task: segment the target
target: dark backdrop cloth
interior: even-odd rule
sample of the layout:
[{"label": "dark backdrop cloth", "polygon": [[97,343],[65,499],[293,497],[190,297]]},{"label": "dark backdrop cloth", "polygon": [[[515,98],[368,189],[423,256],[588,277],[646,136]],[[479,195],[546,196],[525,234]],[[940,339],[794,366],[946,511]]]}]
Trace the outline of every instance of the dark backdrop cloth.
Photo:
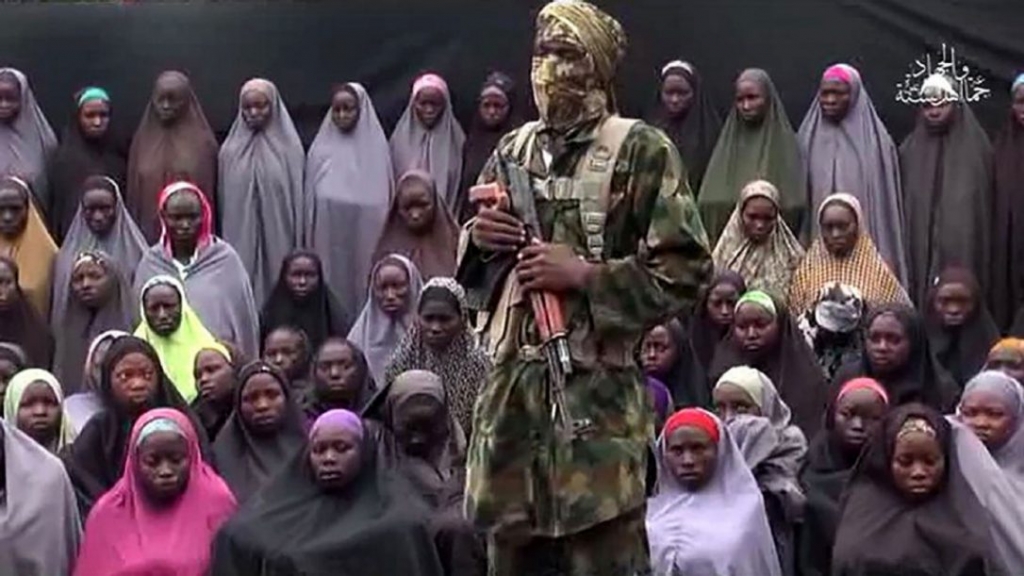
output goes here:
[{"label": "dark backdrop cloth", "polygon": [[[138,119],[142,114],[155,77],[166,68],[188,72],[214,129],[223,139],[237,110],[237,87],[255,75],[272,79],[287,97],[294,120],[308,147],[328,105],[331,83],[358,80],[366,85],[389,133],[407,102],[410,84],[421,71],[437,71],[449,82],[459,122],[468,127],[481,79],[493,68],[508,71],[519,86],[520,103],[529,101],[528,79],[534,19],[544,0],[443,0],[428,3],[393,0],[353,0],[349,2],[259,2],[257,10],[252,2],[156,2],[88,4],[42,3],[3,5],[0,13],[6,32],[0,39],[4,62],[26,72],[48,118],[63,125],[68,95],[86,84],[101,85],[112,94],[119,118]],[[1009,101],[1009,85],[1024,60],[1024,13],[1017,0],[838,0],[834,2],[722,0],[659,1],[653,0],[604,0],[598,3],[623,23],[630,44],[616,81],[621,110],[635,117],[649,108],[662,64],[678,57],[697,64],[713,101],[725,106],[733,101],[733,80],[744,67],[767,68],[780,91],[790,118],[802,118],[819,83],[821,70],[838,61],[858,67],[894,140],[899,141],[912,127],[914,110],[894,101],[895,87],[923,53],[936,53],[944,41],[988,77],[993,97],[975,108],[983,124],[994,130],[1003,118]]]},{"label": "dark backdrop cloth", "polygon": [[994,173],[995,185],[993,207],[992,247],[994,264],[989,287],[991,313],[1001,329],[1008,327],[1016,311],[1024,302],[1024,127],[1009,113],[994,143]]}]

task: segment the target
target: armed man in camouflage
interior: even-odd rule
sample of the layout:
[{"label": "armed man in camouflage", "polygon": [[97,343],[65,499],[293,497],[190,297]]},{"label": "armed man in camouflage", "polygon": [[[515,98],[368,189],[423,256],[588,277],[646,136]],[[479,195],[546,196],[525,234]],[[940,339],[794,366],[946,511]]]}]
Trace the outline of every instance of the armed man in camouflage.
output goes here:
[{"label": "armed man in camouflage", "polygon": [[[507,274],[491,283],[494,296],[482,311],[486,320],[485,337],[496,365],[477,403],[468,461],[467,514],[489,534],[491,575],[630,576],[650,573],[645,526],[645,480],[648,448],[653,436],[652,413],[633,353],[645,329],[691,307],[711,271],[708,243],[678,152],[662,132],[641,122],[617,117],[611,80],[627,44],[619,23],[592,5],[579,0],[557,0],[543,7],[538,17],[532,68],[533,94],[541,118],[503,137],[480,180],[508,184],[510,167],[526,175],[540,230],[530,231],[516,210],[481,208],[470,226],[471,241],[459,269],[469,288],[479,288],[465,271],[508,261]],[[545,357],[526,293],[543,290],[561,295],[572,368],[564,387],[565,414],[572,424],[563,431],[553,408],[554,378]]]}]

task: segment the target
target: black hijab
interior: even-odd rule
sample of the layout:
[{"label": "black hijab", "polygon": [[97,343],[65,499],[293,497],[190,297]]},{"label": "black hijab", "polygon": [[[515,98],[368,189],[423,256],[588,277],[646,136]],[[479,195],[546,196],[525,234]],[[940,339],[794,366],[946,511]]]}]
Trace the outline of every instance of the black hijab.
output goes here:
[{"label": "black hijab", "polygon": [[19,284],[19,270],[16,262],[9,258],[0,255],[0,265],[6,265],[13,272],[18,298],[7,310],[0,310],[0,342],[7,342],[17,345],[24,351],[29,367],[49,369],[53,358],[54,342],[48,323],[42,318],[27,298]]},{"label": "black hijab", "polygon": [[[323,271],[322,261],[316,253],[308,250],[296,250],[287,256],[281,266],[278,280],[262,309],[260,318],[261,342],[271,331],[280,326],[295,326],[305,333],[311,344],[311,349],[316,349],[330,336],[345,336],[349,331],[351,323],[331,289],[326,283],[327,279]],[[320,280],[316,289],[304,299],[298,301],[287,288],[286,276],[290,263],[301,257],[307,258],[315,263]]]},{"label": "black hijab", "polygon": [[313,383],[303,403],[303,408],[308,425],[312,424],[314,420],[326,411],[337,408],[343,408],[361,414],[375,396],[376,385],[370,372],[365,355],[358,347],[349,341],[339,337],[334,337],[327,341],[340,343],[349,347],[355,357],[356,367],[356,372],[353,377],[359,384],[354,399],[354,404],[350,406],[339,405],[331,401],[327,396],[328,392],[324,383],[317,378],[315,374],[316,366],[318,362],[319,348],[312,361],[310,370]]},{"label": "black hijab", "polygon": [[[210,442],[217,438],[233,412],[234,404],[234,392],[225,399],[212,400],[198,393],[190,407],[203,427]],[[248,360],[238,348],[232,344],[222,341],[218,341],[224,350],[214,347],[204,348],[201,352],[209,350],[222,355],[227,352],[226,360],[232,373],[231,377],[234,381],[233,392],[237,387],[237,375],[239,370],[248,363]]]},{"label": "black hijab", "polygon": [[[931,351],[920,315],[910,306],[898,303],[880,304],[870,312],[864,325],[865,343],[860,358],[843,365],[837,372],[832,385],[838,387],[859,376],[867,376],[875,379],[884,386],[889,396],[891,406],[897,406],[913,402],[919,402],[941,410],[951,410],[955,406],[958,389],[950,374],[939,365]],[[891,315],[902,325],[910,341],[911,349],[906,366],[897,374],[885,376],[875,373],[870,364],[867,352],[867,333],[875,319],[883,315]]]},{"label": "black hijab", "polygon": [[989,299],[994,317],[1001,328],[1007,327],[1014,313],[1024,302],[1024,128],[1011,110],[995,141],[994,154],[994,190],[992,238],[993,262]]},{"label": "black hijab", "polygon": [[333,576],[341,574],[424,576],[441,576],[443,572],[429,525],[430,510],[401,475],[378,466],[372,441],[365,436],[361,449],[362,465],[357,477],[341,493],[326,493],[318,486],[309,459],[308,444],[292,456],[268,484],[242,506],[234,517],[222,526],[213,544],[211,573],[220,576],[271,576],[301,574],[305,576]]},{"label": "black hijab", "polygon": [[[105,134],[97,140],[87,138],[82,132],[79,120],[79,112],[83,103],[97,100],[88,96],[96,90],[84,89],[75,94],[72,113],[60,144],[54,154],[49,167],[49,184],[51,188],[52,206],[44,209],[49,218],[48,224],[56,242],[60,243],[69,229],[76,214],[82,194],[82,184],[88,176],[106,176],[112,178],[122,190],[125,186],[127,167],[127,139],[117,130],[111,113],[111,122]],[[84,93],[87,101],[79,103]]]},{"label": "black hijab", "polygon": [[[716,144],[722,124],[721,119],[711,102],[697,69],[690,63],[677,60],[666,64],[661,71],[656,110],[648,117],[651,124],[663,130],[677,148],[687,171],[690,187],[694,194],[698,192],[707,164]],[[660,100],[661,85],[667,77],[673,75],[681,77],[691,86],[693,93],[691,107],[682,118],[670,118]]]},{"label": "black hijab", "polygon": [[[287,378],[280,370],[261,360],[257,360],[246,365],[239,373],[238,384],[234,392],[234,411],[221,433],[213,444],[213,451],[218,464],[218,470],[240,503],[252,496],[270,477],[277,470],[305,445],[306,438],[302,414],[290,390]],[[252,434],[241,414],[240,407],[245,385],[249,379],[258,374],[269,374],[280,384],[285,400],[285,407],[281,428],[272,436],[260,436]]]},{"label": "black hijab", "polygon": [[920,113],[915,129],[900,146],[899,152],[910,276],[908,291],[913,301],[920,306],[926,301],[932,279],[949,263],[958,262],[970,267],[987,289],[993,265],[1008,266],[1006,262],[993,262],[991,239],[1002,234],[993,230],[992,199],[992,148],[987,136],[967,104],[956,104],[949,127],[940,133],[932,131]]},{"label": "black hijab", "polygon": [[776,311],[775,315],[778,326],[778,340],[773,350],[765,351],[761,358],[754,361],[746,356],[731,331],[717,346],[710,370],[709,389],[713,389],[719,378],[730,368],[746,365],[760,370],[775,384],[781,398],[792,410],[792,423],[798,426],[806,437],[813,437],[820,427],[827,402],[827,389],[824,376],[814,354],[785,306],[773,298]]},{"label": "black hijab", "polygon": [[[986,512],[960,471],[956,451],[952,448],[952,427],[939,412],[919,404],[910,404],[895,409],[887,415],[876,435],[872,437],[852,472],[851,480],[842,501],[839,524],[833,553],[832,576],[873,576],[893,574],[920,576],[980,576],[993,575],[991,562],[993,545],[990,541]],[[923,502],[912,502],[898,492],[892,476],[891,465],[896,442],[905,423],[911,419],[923,421],[935,434],[946,460],[945,475],[936,493]]]},{"label": "black hijab", "polygon": [[800,482],[806,496],[806,500],[797,556],[798,570],[802,576],[826,576],[830,573],[833,544],[839,521],[841,498],[850,477],[858,456],[845,448],[839,432],[834,425],[840,387],[832,389],[831,397],[824,419],[824,428],[817,433],[810,443],[803,468],[800,473]]},{"label": "black hijab", "polygon": [[128,354],[137,353],[145,355],[154,364],[157,374],[157,386],[149,408],[174,408],[189,417],[196,429],[204,459],[209,462],[209,449],[205,432],[192,412],[162,369],[158,355],[148,342],[133,336],[123,336],[112,343],[104,359],[101,373],[99,394],[105,409],[90,419],[70,448],[64,455],[65,465],[74,488],[84,517],[97,499],[111,488],[123,475],[128,442],[135,418],[122,410],[113,397],[112,385],[112,373],[118,362]]},{"label": "black hijab", "polygon": [[711,366],[717,346],[729,334],[730,326],[720,326],[712,320],[708,311],[708,300],[713,289],[723,284],[729,284],[735,288],[738,296],[742,296],[747,290],[746,284],[741,274],[731,270],[718,271],[701,295],[692,315],[687,324],[685,377],[691,382],[703,383],[708,391],[709,398],[714,382],[710,380],[708,372]]},{"label": "black hijab", "polygon": [[[941,273],[929,293],[925,315],[925,325],[930,347],[937,361],[955,381],[959,390],[984,367],[992,346],[999,340],[1000,332],[987,307],[977,279],[969,269],[956,266],[949,266]],[[952,283],[958,283],[967,287],[972,294],[975,306],[974,312],[962,326],[950,328],[943,326],[941,316],[935,309],[937,293],[940,287]]]},{"label": "black hijab", "polygon": [[455,215],[461,224],[472,216],[472,208],[468,196],[469,188],[476,184],[477,178],[502,137],[521,124],[516,105],[515,85],[511,77],[502,72],[496,71],[488,75],[479,92],[477,102],[484,91],[490,88],[496,89],[504,94],[509,104],[508,114],[502,123],[494,127],[489,127],[481,120],[478,106],[475,112],[463,150],[463,164],[460,200],[460,205],[456,207]]},{"label": "black hijab", "polygon": [[688,334],[679,319],[674,318],[661,325],[668,333],[675,351],[675,360],[665,373],[648,372],[648,376],[652,377],[663,383],[669,389],[675,408],[694,407],[711,408],[711,396],[706,377],[699,379],[693,378],[692,374],[702,372],[694,356]]}]

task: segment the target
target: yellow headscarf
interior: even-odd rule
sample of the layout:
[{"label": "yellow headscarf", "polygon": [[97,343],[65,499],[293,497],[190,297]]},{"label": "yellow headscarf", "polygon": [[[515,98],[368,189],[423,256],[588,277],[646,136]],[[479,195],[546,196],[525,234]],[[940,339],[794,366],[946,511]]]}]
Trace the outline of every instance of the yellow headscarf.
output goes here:
[{"label": "yellow headscarf", "polygon": [[48,318],[50,313],[50,296],[53,266],[59,249],[50,234],[37,208],[28,184],[23,180],[14,176],[5,176],[4,180],[18,188],[26,198],[28,211],[26,224],[22,233],[16,239],[6,239],[0,236],[0,255],[6,256],[14,260],[18,267],[19,273],[18,283],[27,299],[43,319]]},{"label": "yellow headscarf", "polygon": [[[202,323],[199,317],[187,302],[184,287],[177,279],[166,275],[158,275],[147,281],[143,286],[140,293],[140,316],[142,320],[135,332],[135,336],[151,344],[160,358],[163,369],[185,400],[191,402],[197,395],[194,374],[194,365],[195,357],[201,350],[209,348],[220,351],[223,347]],[[151,330],[146,320],[144,298],[148,290],[157,285],[165,285],[174,288],[179,294],[181,305],[181,321],[179,327],[169,336],[164,337]],[[224,351],[226,357],[231,357]]]},{"label": "yellow headscarf", "polygon": [[64,405],[64,396],[61,384],[53,374],[45,370],[34,368],[30,368],[19,372],[10,380],[4,401],[3,410],[3,418],[14,427],[16,424],[18,411],[25,392],[29,386],[37,382],[42,382],[49,386],[60,406],[61,412],[59,429],[54,445],[44,447],[52,453],[56,454],[66,446],[71,444],[75,437],[72,427],[68,425],[68,420]]}]

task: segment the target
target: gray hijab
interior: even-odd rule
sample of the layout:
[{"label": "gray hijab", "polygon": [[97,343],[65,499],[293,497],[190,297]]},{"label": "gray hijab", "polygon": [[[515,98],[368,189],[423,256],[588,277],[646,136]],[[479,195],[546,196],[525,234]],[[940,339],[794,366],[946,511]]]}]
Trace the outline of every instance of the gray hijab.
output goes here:
[{"label": "gray hijab", "polygon": [[[435,499],[450,491],[453,478],[458,480],[458,468],[463,465],[466,447],[466,438],[462,429],[451,411],[444,385],[437,374],[424,370],[409,370],[397,376],[387,388],[384,415],[385,427],[390,431],[382,448],[389,466],[402,470],[406,475],[428,498]],[[436,400],[444,407],[448,415],[449,436],[443,450],[439,450],[433,458],[429,459],[407,456],[398,444],[394,434],[397,419],[409,400],[420,395],[427,396]]]},{"label": "gray hijab", "polygon": [[110,330],[131,330],[135,320],[135,308],[131,282],[125,278],[119,264],[107,255],[98,251],[88,251],[79,256],[72,265],[71,272],[80,264],[91,262],[102,267],[110,278],[112,292],[107,302],[97,310],[89,310],[75,299],[68,283],[64,285],[55,285],[55,293],[60,299],[62,311],[60,316],[54,316],[51,326],[55,341],[54,374],[62,384],[67,397],[83,391],[83,370],[88,352],[88,347],[95,337]]},{"label": "gray hijab", "polygon": [[3,450],[2,464],[5,468],[6,478],[0,510],[0,563],[6,573],[25,575],[70,576],[81,538],[81,524],[74,493],[71,484],[60,460],[12,425],[0,419],[0,431]]},{"label": "gray hijab", "polygon": [[[449,90],[444,80],[435,74],[425,74],[417,79],[413,87],[408,105],[391,136],[390,143],[394,168],[394,179],[399,178],[411,169],[421,169],[430,173],[433,177],[438,195],[443,198],[450,211],[456,211],[461,177],[463,147],[465,143],[465,135],[454,115]],[[422,90],[432,88],[442,92],[445,100],[445,108],[433,129],[426,129],[415,115],[414,104],[416,97]]]},{"label": "gray hijab", "polygon": [[[986,370],[971,378],[965,386],[961,400],[976,392],[984,392],[999,398],[1007,412],[1013,419],[1013,433],[1003,445],[991,451],[992,456],[1005,473],[1014,477],[1024,488],[1024,388],[1013,378],[999,371]],[[956,412],[956,420],[962,421],[961,409],[958,405]]]},{"label": "gray hijab", "polygon": [[[389,146],[371,99],[360,84],[348,83],[359,99],[359,120],[351,132],[345,134],[333,123],[331,110],[326,114],[307,156],[305,180],[305,196],[307,203],[308,246],[319,255],[323,265],[324,281],[338,297],[347,319],[355,317],[364,304],[375,248],[384,226],[393,189],[393,171]],[[338,258],[337,247],[344,247],[344,257]]]},{"label": "gray hijab", "polygon": [[[104,253],[115,263],[129,286],[131,286],[135,270],[147,247],[144,237],[125,206],[119,187],[112,179],[103,177],[115,199],[115,214],[113,227],[105,237],[98,237],[89,228],[85,221],[80,202],[69,230],[58,253],[55,264],[53,287],[54,295],[50,319],[56,335],[58,326],[63,319],[72,268],[75,262],[82,253],[89,251],[98,251]],[[58,379],[63,383],[68,381],[58,375]]]},{"label": "gray hijab", "polygon": [[158,275],[168,275],[180,280],[186,291],[186,299],[199,316],[204,326],[218,339],[235,344],[247,357],[257,357],[259,352],[258,331],[258,314],[247,272],[234,249],[227,242],[214,237],[209,244],[199,249],[191,262],[182,268],[163,244],[157,243],[149,248],[140,262],[135,274],[133,292],[137,300],[143,286],[151,278]]},{"label": "gray hijab", "polygon": [[[844,192],[854,195],[862,205],[865,220],[862,224],[875,242],[881,255],[904,285],[908,278],[904,232],[904,209],[900,181],[898,152],[884,124],[877,114],[857,70],[850,65],[838,64],[825,71],[823,78],[840,80],[848,84],[851,90],[850,108],[844,119],[837,124],[823,118],[818,97],[814,100],[798,131],[798,139],[807,165],[810,206],[819,206],[824,199],[833,193]],[[807,237],[814,236],[809,229]]]},{"label": "gray hijab", "polygon": [[[398,254],[390,254],[376,263],[370,275],[370,285],[365,305],[349,334],[347,340],[360,349],[365,355],[370,373],[375,382],[384,383],[387,364],[408,330],[416,319],[416,301],[422,289],[423,282],[420,273],[411,260]],[[382,311],[374,296],[372,282],[378,271],[385,264],[398,264],[404,268],[409,278],[409,287],[407,293],[405,314],[399,318],[392,318]]]},{"label": "gray hijab", "polygon": [[782,576],[760,489],[726,427],[711,413],[720,433],[714,474],[705,486],[694,492],[686,490],[675,478],[663,459],[667,441],[663,435],[658,439],[656,453],[658,475],[655,495],[647,501],[646,525],[651,551],[651,564],[657,576],[708,576],[737,575]]},{"label": "gray hijab", "polygon": [[255,91],[264,94],[270,100],[271,114],[267,125],[256,133],[246,124],[240,107],[230,131],[219,153],[219,183],[218,188],[222,237],[235,248],[251,278],[255,300],[261,305],[278,279],[279,268],[285,257],[295,248],[302,245],[306,227],[306,210],[303,195],[303,172],[305,157],[301,141],[278,90],[271,81],[256,78],[245,83],[240,92],[239,101],[248,92]]},{"label": "gray hijab", "polygon": [[1024,518],[1020,513],[1020,504],[1024,499],[1024,479],[1015,475],[994,457],[968,427],[959,422],[956,417],[946,417],[952,424],[952,448],[955,452],[958,469],[988,514],[988,525],[993,544],[993,554],[1001,563],[1005,574],[1017,573],[1024,564]]},{"label": "gray hijab", "polygon": [[50,209],[50,202],[46,171],[46,163],[50,154],[58,147],[57,138],[36,100],[26,77],[22,72],[13,68],[0,68],[0,75],[7,73],[17,78],[21,88],[21,108],[19,114],[11,124],[0,124],[0,174],[15,174],[29,183],[40,209],[45,213]]},{"label": "gray hijab", "polygon": [[781,398],[771,379],[758,370],[743,365],[726,371],[715,385],[730,384],[743,389],[760,408],[761,416],[739,415],[730,418],[726,423],[740,451],[764,492],[775,495],[783,505],[789,521],[797,521],[802,518],[803,510],[806,499],[799,483],[798,476],[806,456],[808,444],[801,429],[791,423],[791,411]]}]

